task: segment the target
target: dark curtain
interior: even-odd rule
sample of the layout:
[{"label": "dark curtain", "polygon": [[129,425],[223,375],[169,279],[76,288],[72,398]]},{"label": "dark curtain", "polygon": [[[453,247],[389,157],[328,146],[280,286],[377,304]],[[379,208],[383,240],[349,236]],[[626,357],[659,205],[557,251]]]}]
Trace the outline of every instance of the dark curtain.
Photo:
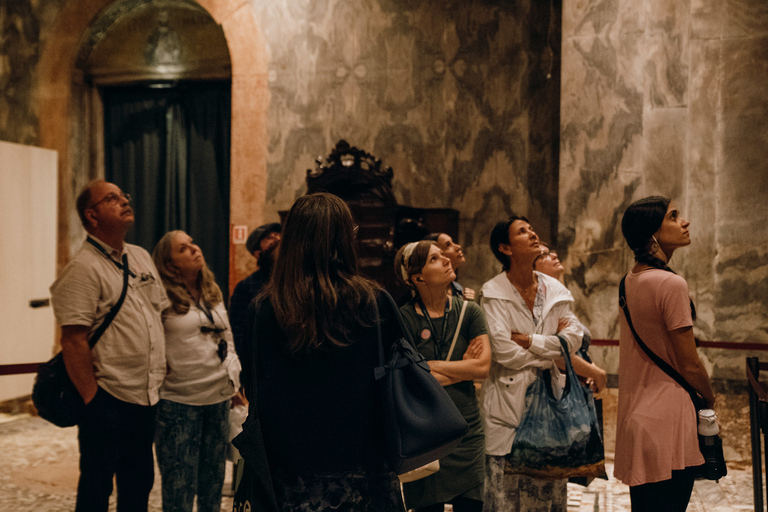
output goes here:
[{"label": "dark curtain", "polygon": [[142,246],[151,253],[158,240],[169,230],[183,229],[198,243],[224,295],[228,297],[229,235],[230,148],[231,87],[229,83],[206,82],[177,85],[171,88],[155,88],[143,86],[105,88],[103,92],[105,130],[105,179],[117,184],[123,191],[131,194],[136,220],[134,227],[128,235],[127,241]]}]

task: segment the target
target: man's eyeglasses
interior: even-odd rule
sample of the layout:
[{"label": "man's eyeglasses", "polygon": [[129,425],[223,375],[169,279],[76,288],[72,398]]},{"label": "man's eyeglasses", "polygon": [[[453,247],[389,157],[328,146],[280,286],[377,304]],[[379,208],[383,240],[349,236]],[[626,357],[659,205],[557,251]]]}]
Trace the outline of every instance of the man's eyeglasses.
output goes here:
[{"label": "man's eyeglasses", "polygon": [[89,206],[87,209],[95,208],[99,204],[104,203],[108,205],[118,204],[120,201],[124,199],[129,202],[131,201],[131,195],[127,193],[121,194],[119,195],[115,193],[108,193],[105,197]]}]

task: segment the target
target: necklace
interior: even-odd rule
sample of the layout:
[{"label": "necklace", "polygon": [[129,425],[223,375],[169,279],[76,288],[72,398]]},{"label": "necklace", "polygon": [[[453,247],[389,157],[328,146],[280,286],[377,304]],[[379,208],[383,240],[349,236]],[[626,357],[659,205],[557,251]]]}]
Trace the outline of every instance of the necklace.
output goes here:
[{"label": "necklace", "polygon": [[534,281],[530,286],[526,287],[521,286],[516,283],[512,282],[512,283],[520,295],[526,300],[530,300],[534,299],[538,290],[538,285],[534,276]]}]

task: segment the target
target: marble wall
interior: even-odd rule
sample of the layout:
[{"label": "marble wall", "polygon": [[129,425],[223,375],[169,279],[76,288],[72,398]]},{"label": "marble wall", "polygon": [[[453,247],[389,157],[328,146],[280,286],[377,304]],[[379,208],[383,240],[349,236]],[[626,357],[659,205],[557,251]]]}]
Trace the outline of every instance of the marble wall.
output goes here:
[{"label": "marble wall", "polygon": [[377,156],[394,169],[394,190],[399,203],[418,207],[451,207],[461,211],[460,240],[465,246],[468,262],[461,275],[463,283],[477,287],[499,269],[488,248],[488,237],[493,224],[514,210],[528,214],[548,240],[557,232],[557,174],[559,82],[559,1],[551,11],[549,2],[464,1],[460,0],[252,1],[270,47],[269,158],[267,192],[268,215],[277,220],[276,211],[287,208],[303,191],[306,170],[318,155],[326,155],[340,138]]},{"label": "marble wall", "polygon": [[34,89],[36,75],[34,71],[38,61],[46,27],[56,15],[64,0],[48,0],[43,2],[11,1],[0,1],[0,140],[32,145],[37,142],[37,100]]},{"label": "marble wall", "polygon": [[[401,204],[420,207],[451,207],[461,211],[460,237],[469,260],[461,275],[463,283],[477,287],[500,269],[486,246],[492,224],[514,211],[528,215],[547,241],[557,236],[558,159],[560,72],[560,2],[477,0],[252,0],[248,2],[262,34],[269,62],[267,132],[266,182],[232,177],[233,196],[256,185],[267,190],[262,222],[273,220],[305,191],[305,174],[318,155],[326,155],[340,138],[377,156],[394,169],[395,195]],[[40,91],[35,91],[35,78],[40,74],[36,56],[45,43],[44,33],[56,22],[56,14],[75,0],[25,0],[0,4],[1,17],[12,28],[32,23],[31,43],[5,50],[4,58],[19,60],[17,53],[31,53],[15,72],[29,84],[19,99],[12,98],[14,122],[0,137],[17,142],[36,143],[37,122],[49,113],[40,110]],[[12,78],[0,83],[0,98],[21,94]],[[87,181],[87,170],[73,165],[72,185]],[[221,2],[208,0],[200,3],[213,9],[230,9]],[[86,160],[76,153],[69,157],[72,162]],[[246,72],[233,62],[233,72]],[[236,273],[247,271],[238,262]],[[75,118],[60,122],[78,123]]]},{"label": "marble wall", "polygon": [[[378,156],[395,170],[395,194],[402,204],[425,207],[452,207],[461,211],[460,239],[469,258],[460,280],[476,287],[499,270],[486,244],[492,224],[512,211],[527,214],[544,239],[557,245],[568,269],[567,284],[577,298],[578,312],[598,338],[617,338],[616,283],[632,263],[619,229],[621,213],[632,200],[652,193],[672,196],[692,222],[693,245],[676,253],[672,265],[688,279],[699,314],[696,330],[701,340],[767,342],[768,245],[766,183],[768,76],[768,5],[762,0],[574,0],[547,2],[400,0],[248,0],[268,57],[265,170],[232,185],[244,199],[255,186],[264,192],[263,220],[272,220],[305,190],[304,173],[341,138]],[[37,124],[48,116],[41,93],[35,89],[39,55],[58,13],[73,0],[0,2],[0,139],[33,144],[38,142]],[[744,352],[704,351],[714,376],[742,378]],[[600,349],[597,358],[615,372],[617,357],[614,349]]]},{"label": "marble wall", "polygon": [[[672,197],[691,223],[692,245],[675,253],[671,266],[686,278],[699,315],[694,331],[701,340],[768,343],[768,169],[768,88],[768,4],[763,0],[566,0],[563,5],[559,241],[567,270],[566,282],[577,299],[579,313],[598,338],[618,338],[617,282],[633,263],[619,226],[624,209],[634,200],[653,193]],[[713,377],[743,379],[746,355],[766,356],[764,352],[708,349],[701,351]],[[600,349],[597,358],[615,372],[618,362],[617,349]]]}]

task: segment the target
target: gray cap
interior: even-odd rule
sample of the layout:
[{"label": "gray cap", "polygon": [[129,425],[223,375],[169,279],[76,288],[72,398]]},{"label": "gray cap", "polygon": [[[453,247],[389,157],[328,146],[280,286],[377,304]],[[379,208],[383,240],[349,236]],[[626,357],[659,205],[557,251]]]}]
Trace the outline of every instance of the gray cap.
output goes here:
[{"label": "gray cap", "polygon": [[280,223],[268,223],[258,227],[251,232],[245,243],[247,251],[253,255],[253,251],[260,250],[260,243],[265,237],[274,232],[279,233],[281,232],[281,227]]}]

